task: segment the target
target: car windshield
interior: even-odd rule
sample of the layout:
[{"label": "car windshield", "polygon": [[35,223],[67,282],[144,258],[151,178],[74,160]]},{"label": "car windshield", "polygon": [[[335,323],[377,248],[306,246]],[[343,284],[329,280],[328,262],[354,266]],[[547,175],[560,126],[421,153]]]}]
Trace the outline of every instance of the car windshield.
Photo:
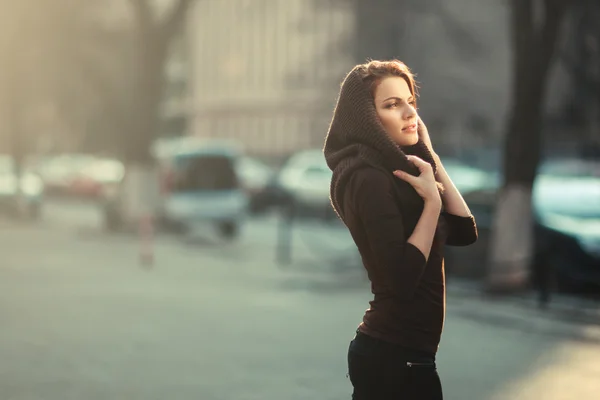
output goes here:
[{"label": "car windshield", "polygon": [[233,158],[219,155],[187,155],[185,156],[178,156],[173,160],[174,174],[173,191],[178,192],[204,190],[224,190],[237,188],[238,182]]}]

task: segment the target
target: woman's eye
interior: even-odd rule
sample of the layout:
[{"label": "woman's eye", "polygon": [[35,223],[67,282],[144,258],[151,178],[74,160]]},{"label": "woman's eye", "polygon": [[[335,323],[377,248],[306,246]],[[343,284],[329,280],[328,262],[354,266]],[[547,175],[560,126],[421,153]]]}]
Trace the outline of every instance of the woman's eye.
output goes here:
[{"label": "woman's eye", "polygon": [[397,103],[395,102],[390,104],[389,104],[387,108],[392,108],[397,107]]}]

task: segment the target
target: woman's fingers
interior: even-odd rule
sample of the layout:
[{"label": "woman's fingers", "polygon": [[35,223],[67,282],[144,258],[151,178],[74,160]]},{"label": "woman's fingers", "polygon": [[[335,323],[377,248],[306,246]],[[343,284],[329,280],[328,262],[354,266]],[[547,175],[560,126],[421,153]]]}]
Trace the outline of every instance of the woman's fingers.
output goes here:
[{"label": "woman's fingers", "polygon": [[411,155],[406,155],[407,159],[412,162],[416,165],[419,166],[417,165],[427,164],[425,161],[417,156]]},{"label": "woman's fingers", "polygon": [[419,177],[415,176],[400,170],[392,171],[394,172],[392,173],[397,177],[413,185]]},{"label": "woman's fingers", "polygon": [[404,171],[399,170],[393,171],[394,175],[410,184],[423,199],[432,199],[439,197],[439,193],[433,172],[433,169],[431,165],[420,158],[412,155],[406,157],[417,167],[420,173],[417,177]]},{"label": "woman's fingers", "polygon": [[432,169],[431,165],[427,162],[416,156],[410,155],[407,156],[407,157],[409,161],[410,161],[418,168],[420,172],[423,172]]}]

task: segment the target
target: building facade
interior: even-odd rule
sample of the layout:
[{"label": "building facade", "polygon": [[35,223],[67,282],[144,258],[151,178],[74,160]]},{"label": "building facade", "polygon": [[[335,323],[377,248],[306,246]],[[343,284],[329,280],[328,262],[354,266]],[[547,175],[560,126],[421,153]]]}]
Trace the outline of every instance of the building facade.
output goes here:
[{"label": "building facade", "polygon": [[[299,149],[322,147],[341,81],[350,67],[369,58],[400,58],[416,72],[420,90],[419,113],[426,121],[437,148],[441,153],[469,158],[483,148],[500,149],[510,100],[511,76],[511,56],[508,5],[504,2],[475,2],[471,0],[453,0],[443,1],[409,0],[402,2],[395,0],[205,0],[196,3],[189,16],[187,30],[190,74],[188,78],[189,95],[187,131],[190,135],[239,139],[250,153],[261,155],[284,155]],[[556,93],[564,93],[562,80],[554,73],[549,84],[548,113],[559,106]]]},{"label": "building facade", "polygon": [[353,62],[353,55],[348,50],[348,43],[353,31],[354,17],[350,2],[335,0],[205,0],[196,4],[188,22],[191,63],[193,70],[189,83],[192,96],[188,128],[190,134],[199,136],[236,139],[243,143],[248,153],[266,156],[282,155],[300,149],[322,147],[341,79],[344,73]]}]

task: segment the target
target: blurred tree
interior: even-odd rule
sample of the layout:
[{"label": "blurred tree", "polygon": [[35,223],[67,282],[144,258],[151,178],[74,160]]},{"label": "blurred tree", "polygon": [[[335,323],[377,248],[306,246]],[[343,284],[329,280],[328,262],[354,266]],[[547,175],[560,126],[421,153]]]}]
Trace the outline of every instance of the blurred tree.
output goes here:
[{"label": "blurred tree", "polygon": [[[14,160],[15,176],[20,177],[26,155],[37,146],[38,135],[44,123],[48,124],[53,115],[57,105],[53,98],[64,100],[65,96],[59,96],[66,91],[49,78],[60,66],[65,71],[70,71],[68,63],[64,63],[62,49],[73,41],[60,41],[55,34],[54,16],[78,12],[78,7],[45,7],[45,4],[25,0],[18,2],[0,2],[0,57],[3,67],[0,73],[0,113],[2,114],[0,132],[1,152],[10,154]],[[22,189],[17,184],[17,190]],[[18,192],[17,199],[22,194]]]},{"label": "blurred tree", "polygon": [[165,11],[161,8],[155,6],[155,2],[148,0],[130,0],[133,13],[133,25],[132,29],[133,41],[133,66],[134,70],[131,95],[131,112],[129,119],[127,138],[124,143],[124,157],[127,162],[145,165],[153,163],[149,150],[152,143],[155,139],[160,125],[160,106],[163,99],[165,68],[170,43],[180,30],[188,10],[194,0],[172,0],[170,9]]},{"label": "blurred tree", "polygon": [[73,0],[56,0],[53,4],[28,0],[17,2],[5,2],[2,6],[0,29],[1,33],[0,56],[4,62],[4,67],[0,74],[0,80],[3,89],[0,93],[1,102],[7,124],[14,128],[5,129],[5,134],[10,137],[14,154],[18,158],[25,153],[36,150],[38,140],[49,131],[56,130],[51,124],[57,120],[82,120],[85,114],[92,111],[97,101],[92,80],[84,67],[94,64],[94,72],[105,69],[107,51],[111,43],[106,31],[100,30],[95,22],[94,13],[98,11],[99,2],[81,2]]},{"label": "blurred tree", "polygon": [[487,279],[487,290],[495,292],[517,290],[522,289],[528,282],[528,273],[532,258],[533,244],[532,189],[540,158],[542,121],[543,110],[547,79],[554,56],[562,22],[574,0],[511,0],[511,26],[513,58],[512,63],[512,97],[504,148],[503,169],[504,183],[498,197],[492,235],[491,256]]},{"label": "blurred tree", "polygon": [[[74,0],[57,0],[53,3],[28,0],[16,2],[5,1],[0,3],[0,57],[3,67],[0,71],[0,138],[1,152],[9,153],[15,161],[15,173],[19,177],[27,155],[38,150],[41,139],[46,139],[60,129],[58,121],[83,114],[90,106],[92,97],[86,78],[79,73],[73,55],[87,55],[93,47],[80,45],[88,42],[91,32],[89,28],[93,9],[97,9],[98,2],[82,2]],[[100,42],[96,36],[94,42]],[[69,124],[62,123],[63,128]]]},{"label": "blurred tree", "polygon": [[577,127],[580,134],[578,138],[587,150],[591,145],[597,152],[600,147],[600,26],[598,22],[600,18],[600,3],[596,0],[579,0],[573,8],[569,19],[569,34],[561,52],[561,60],[565,66],[570,76],[572,94],[565,104],[567,121]]},{"label": "blurred tree", "polygon": [[[140,176],[136,172],[143,171],[147,182],[156,181],[150,170],[153,162],[149,149],[160,127],[160,109],[163,98],[164,73],[171,40],[180,30],[192,0],[153,1],[149,0],[129,0],[128,3],[99,1],[59,0],[45,2],[22,0],[18,2],[3,1],[0,5],[0,54],[5,67],[0,73],[0,106],[4,115],[3,122],[5,143],[19,161],[35,144],[31,131],[42,130],[43,124],[36,126],[30,122],[45,108],[59,114],[64,124],[74,126],[72,140],[81,139],[90,126],[96,125],[107,137],[103,144],[112,147],[128,165],[129,176]],[[146,194],[133,197],[152,198]],[[136,205],[128,209],[140,209]]]},{"label": "blurred tree", "polygon": [[160,206],[159,185],[158,178],[151,149],[161,127],[161,108],[165,87],[165,70],[168,59],[170,44],[180,31],[188,11],[194,0],[174,0],[168,3],[148,0],[129,0],[132,14],[131,36],[132,40],[131,65],[131,88],[127,100],[127,115],[118,118],[122,123],[120,132],[120,154],[126,165],[127,174],[118,199],[121,222],[126,226],[134,226],[144,217],[153,215]]}]

